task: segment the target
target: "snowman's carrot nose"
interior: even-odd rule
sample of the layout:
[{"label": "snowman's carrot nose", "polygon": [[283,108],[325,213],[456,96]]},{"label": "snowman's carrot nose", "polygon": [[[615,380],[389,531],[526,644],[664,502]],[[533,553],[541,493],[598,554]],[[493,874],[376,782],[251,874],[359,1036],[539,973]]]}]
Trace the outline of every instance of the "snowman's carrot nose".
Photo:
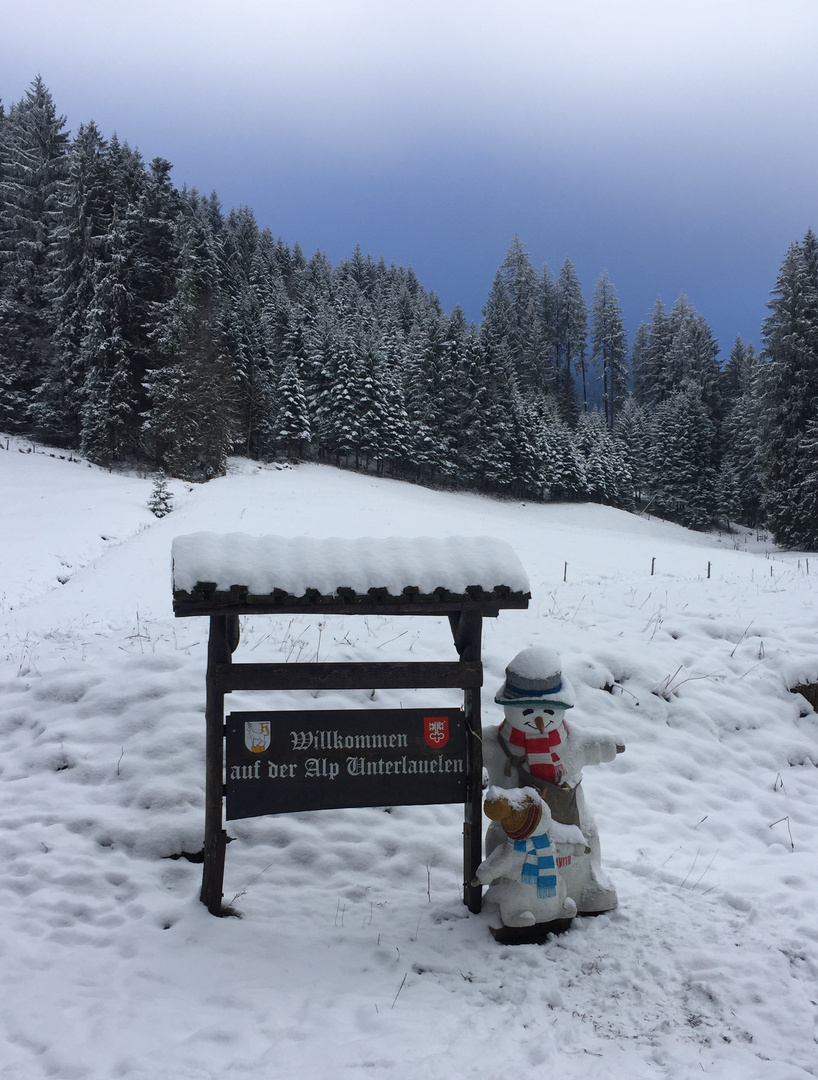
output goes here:
[{"label": "snowman's carrot nose", "polygon": [[543,718],[540,716],[536,716],[534,721],[540,734],[544,734],[545,726]]}]

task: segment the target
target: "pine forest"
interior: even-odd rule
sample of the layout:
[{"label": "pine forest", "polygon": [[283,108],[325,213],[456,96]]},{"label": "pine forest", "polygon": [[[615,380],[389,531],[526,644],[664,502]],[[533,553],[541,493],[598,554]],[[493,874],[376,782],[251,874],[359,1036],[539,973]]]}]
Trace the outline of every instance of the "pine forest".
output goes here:
[{"label": "pine forest", "polygon": [[596,501],[664,516],[697,529],[736,522],[770,531],[778,543],[796,548],[818,549],[818,240],[811,231],[788,249],[772,292],[758,352],[739,338],[724,361],[706,321],[682,295],[668,308],[659,299],[628,345],[615,286],[602,271],[588,303],[569,259],[556,274],[533,266],[523,243],[515,237],[496,274],[477,326],[457,307],[447,314],[411,271],[355,251],[334,267],[320,251],[309,258],[258,226],[250,207],[223,212],[217,197],[173,186],[170,163],[160,157],[146,164],[135,149],[86,122],[72,138],[39,76],[21,100],[0,111],[0,430],[77,451],[98,464],[139,463],[148,470],[198,482],[223,474],[229,454],[264,460],[315,460],[431,485],[473,490],[515,499]]}]

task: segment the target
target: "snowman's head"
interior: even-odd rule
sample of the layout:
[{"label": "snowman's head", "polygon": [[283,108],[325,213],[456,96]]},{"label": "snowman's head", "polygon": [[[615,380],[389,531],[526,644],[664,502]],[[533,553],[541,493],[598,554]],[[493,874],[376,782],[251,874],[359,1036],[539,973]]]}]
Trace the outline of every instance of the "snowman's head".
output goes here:
[{"label": "snowman's head", "polygon": [[524,703],[519,705],[504,704],[504,712],[507,723],[513,728],[521,732],[528,738],[536,738],[547,733],[551,730],[560,726],[565,716],[566,708],[562,706]]},{"label": "snowman's head", "polygon": [[529,737],[537,737],[560,725],[567,709],[574,706],[574,692],[569,682],[562,675],[559,655],[552,649],[532,647],[517,654],[506,668],[506,680],[494,698],[497,703],[503,705],[506,719],[509,724]]}]

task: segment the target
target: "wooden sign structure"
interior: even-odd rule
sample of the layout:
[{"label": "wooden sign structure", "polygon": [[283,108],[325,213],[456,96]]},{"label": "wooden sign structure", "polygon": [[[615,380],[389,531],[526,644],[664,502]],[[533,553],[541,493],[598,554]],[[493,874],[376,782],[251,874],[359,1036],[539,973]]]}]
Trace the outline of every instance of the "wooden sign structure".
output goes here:
[{"label": "wooden sign structure", "polygon": [[[173,545],[173,604],[176,617],[208,616],[210,621],[206,683],[206,776],[204,866],[200,898],[212,914],[221,915],[227,835],[223,823],[225,793],[229,818],[321,808],[464,801],[464,902],[473,913],[481,910],[482,888],[471,884],[482,857],[481,645],[483,617],[497,617],[501,609],[527,609],[530,597],[526,574],[509,544],[488,538],[445,538],[337,540],[200,533],[176,538]],[[241,615],[447,616],[459,660],[450,662],[320,663],[234,663]],[[225,695],[238,690],[369,690],[407,688],[462,688],[464,709],[307,711],[231,713],[225,726]],[[231,768],[225,782],[225,735]]]}]

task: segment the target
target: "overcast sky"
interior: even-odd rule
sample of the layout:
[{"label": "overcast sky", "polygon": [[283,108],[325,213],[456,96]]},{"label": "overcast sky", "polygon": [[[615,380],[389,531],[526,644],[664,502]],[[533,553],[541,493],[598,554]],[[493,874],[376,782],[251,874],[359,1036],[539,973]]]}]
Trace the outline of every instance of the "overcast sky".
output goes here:
[{"label": "overcast sky", "polygon": [[359,243],[365,253],[414,268],[426,288],[437,292],[446,310],[458,303],[477,321],[495,271],[516,233],[538,267],[546,262],[556,274],[569,255],[589,298],[604,267],[618,290],[631,336],[659,294],[669,307],[682,291],[710,323],[726,354],[737,334],[757,344],[767,299],[789,244],[818,223],[818,0],[506,0],[351,0],[5,0],[0,25],[0,97],[6,106],[22,97],[36,73],[42,75],[71,131],[88,119],[152,157],[168,158],[175,183],[218,193],[224,207],[249,204],[261,225],[309,254],[321,248],[335,264]]}]

